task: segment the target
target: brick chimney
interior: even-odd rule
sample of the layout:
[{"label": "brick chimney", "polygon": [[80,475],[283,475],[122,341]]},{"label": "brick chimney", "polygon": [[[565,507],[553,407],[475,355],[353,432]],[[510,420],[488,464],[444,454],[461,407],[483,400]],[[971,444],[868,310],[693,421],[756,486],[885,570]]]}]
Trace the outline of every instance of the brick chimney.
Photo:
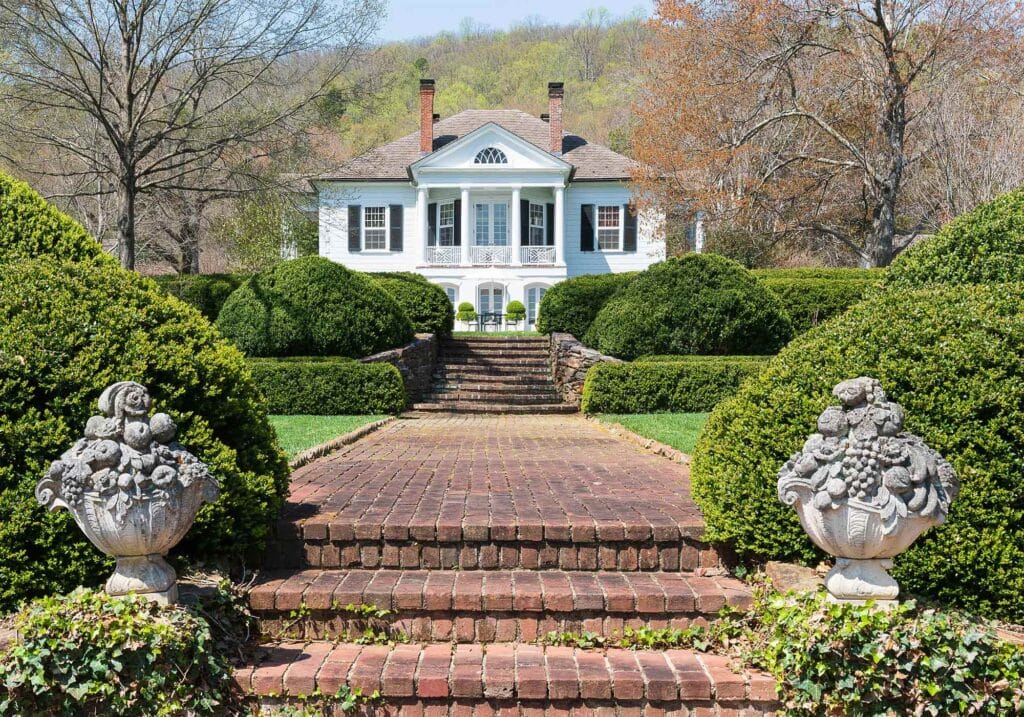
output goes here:
[{"label": "brick chimney", "polygon": [[420,151],[424,154],[432,153],[433,141],[433,124],[437,116],[433,112],[435,88],[435,81],[431,79],[421,79],[419,92],[420,98]]},{"label": "brick chimney", "polygon": [[560,156],[562,152],[562,102],[564,94],[564,82],[550,82],[548,86],[549,106],[548,118],[549,126],[549,146],[551,153]]}]

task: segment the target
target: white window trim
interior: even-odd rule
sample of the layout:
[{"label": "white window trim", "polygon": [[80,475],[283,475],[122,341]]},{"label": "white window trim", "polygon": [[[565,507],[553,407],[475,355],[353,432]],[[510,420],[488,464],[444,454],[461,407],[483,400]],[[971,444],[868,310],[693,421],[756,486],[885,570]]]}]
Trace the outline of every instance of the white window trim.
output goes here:
[{"label": "white window trim", "polygon": [[[450,200],[446,201],[438,201],[436,208],[436,230],[435,245],[439,247],[444,246],[455,246],[455,225],[456,221],[455,210],[455,200]],[[442,224],[442,208],[446,206],[452,206],[452,224]],[[441,238],[442,230],[450,227],[452,231],[452,244],[442,244]]]},{"label": "white window trim", "polygon": [[[595,214],[594,243],[595,251],[603,253],[626,253],[624,249],[624,232],[625,224],[622,205],[601,205],[599,204],[595,206]],[[600,244],[600,211],[602,207],[605,208],[616,208],[618,213],[618,243],[616,248],[610,249],[602,248]]]},{"label": "white window trim", "polygon": [[[365,205],[361,207],[361,247],[363,253],[378,254],[385,254],[392,253],[390,247],[391,228],[390,221],[390,205]],[[383,208],[384,222],[384,248],[367,248],[366,241],[366,234],[367,228],[366,223],[367,209],[372,209]],[[373,230],[380,230],[380,227],[374,227]]]},{"label": "white window trim", "polygon": [[[547,209],[546,204],[530,201],[528,206],[527,215],[527,224],[528,228],[527,237],[531,243],[527,246],[542,246],[546,245],[547,237]],[[532,230],[536,228],[541,229],[541,244],[532,244]],[[533,207],[541,207],[540,218],[542,222],[538,225],[533,223]]]}]

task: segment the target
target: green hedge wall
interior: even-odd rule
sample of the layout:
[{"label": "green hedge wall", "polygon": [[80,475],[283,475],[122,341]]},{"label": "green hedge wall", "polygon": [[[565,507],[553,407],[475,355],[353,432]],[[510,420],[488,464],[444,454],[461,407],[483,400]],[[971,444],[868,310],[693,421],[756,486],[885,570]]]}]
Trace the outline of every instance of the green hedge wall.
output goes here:
[{"label": "green hedge wall", "polygon": [[352,415],[397,414],[405,408],[407,398],[403,380],[397,368],[387,363],[365,364],[351,359],[324,357],[279,358],[249,359],[254,379],[268,400],[270,413],[282,415]]},{"label": "green hedge wall", "polygon": [[795,334],[803,333],[815,326],[843,312],[863,298],[865,294],[875,282],[871,280],[838,280],[811,278],[795,278],[767,276],[759,279],[759,284],[769,290],[778,297],[791,320]]},{"label": "green hedge wall", "polygon": [[757,374],[764,366],[764,359],[756,357],[702,357],[689,360],[683,357],[654,357],[630,363],[601,363],[589,369],[585,382],[581,409],[587,413],[611,413],[704,412],[712,410],[720,401],[733,395],[745,377]]},{"label": "green hedge wall", "polygon": [[600,311],[610,298],[636,278],[638,271],[614,274],[583,275],[567,279],[556,284],[546,291],[540,303],[537,330],[541,333],[548,334],[558,332],[568,333],[581,340]]},{"label": "green hedge wall", "polygon": [[248,279],[250,275],[238,273],[217,273],[213,274],[189,275],[170,275],[153,277],[156,282],[169,293],[195,307],[210,321],[215,321],[223,305],[232,292]]},{"label": "green hedge wall", "polygon": [[370,274],[371,278],[390,295],[394,298],[411,322],[415,331],[421,333],[432,333],[441,338],[451,336],[454,325],[454,310],[444,289],[440,286],[431,282],[419,274],[408,272]]}]

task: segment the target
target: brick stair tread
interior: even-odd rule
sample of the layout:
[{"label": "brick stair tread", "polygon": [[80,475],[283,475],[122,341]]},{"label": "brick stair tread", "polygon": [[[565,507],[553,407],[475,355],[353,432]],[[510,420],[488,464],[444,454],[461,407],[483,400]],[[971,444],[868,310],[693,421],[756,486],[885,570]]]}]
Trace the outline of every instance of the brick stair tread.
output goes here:
[{"label": "brick stair tread", "polygon": [[420,411],[452,413],[525,414],[558,413],[577,413],[579,409],[575,405],[563,404],[519,405],[501,404],[443,402],[445,403],[417,403],[413,405],[413,410]]},{"label": "brick stair tread", "polygon": [[550,379],[544,378],[530,381],[508,382],[497,381],[485,382],[475,380],[439,380],[434,385],[434,390],[459,390],[473,392],[492,392],[496,395],[503,393],[557,393]]},{"label": "brick stair tread", "polygon": [[303,605],[311,609],[334,612],[349,604],[371,604],[381,609],[403,611],[508,612],[655,614],[694,613],[713,615],[727,605],[740,609],[751,606],[751,594],[745,583],[727,576],[698,576],[691,573],[651,572],[491,570],[466,570],[462,571],[310,569],[266,572],[249,592],[250,608],[259,611],[291,611]]},{"label": "brick stair tread", "polygon": [[363,646],[347,643],[284,641],[264,646],[262,662],[235,670],[234,679],[245,695],[272,697],[308,695],[317,690],[333,695],[344,683],[367,694],[378,691],[384,701],[411,698],[445,700],[504,699],[523,701],[613,701],[618,704],[650,702],[775,707],[776,685],[771,676],[751,669],[736,669],[729,657],[686,650],[634,651],[624,649],[586,650],[576,648],[504,643],[488,645],[427,645]]},{"label": "brick stair tread", "polygon": [[477,403],[529,405],[562,404],[561,398],[553,392],[534,392],[530,393],[522,392],[477,392],[459,389],[433,392],[424,397],[422,401],[432,403],[456,401]]}]

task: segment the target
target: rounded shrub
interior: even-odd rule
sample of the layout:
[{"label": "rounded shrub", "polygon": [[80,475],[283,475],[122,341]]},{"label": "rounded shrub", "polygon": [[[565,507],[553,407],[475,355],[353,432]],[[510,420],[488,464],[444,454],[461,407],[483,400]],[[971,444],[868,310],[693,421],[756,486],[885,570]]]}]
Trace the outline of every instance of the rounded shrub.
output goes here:
[{"label": "rounded shrub", "polygon": [[822,557],[801,529],[795,511],[777,501],[776,484],[778,469],[815,430],[817,416],[832,401],[831,388],[840,381],[857,376],[877,377],[890,397],[905,407],[907,430],[917,434],[954,464],[961,481],[961,491],[945,524],[928,532],[907,552],[896,559],[895,574],[905,589],[974,610],[1019,621],[1024,619],[1024,460],[1024,285],[1005,284],[986,287],[940,287],[912,292],[888,292],[872,297],[790,343],[759,375],[744,382],[736,396],[714,409],[696,447],[692,468],[694,495],[704,513],[709,540],[730,541],[743,556],[814,561]]},{"label": "rounded shrub", "polygon": [[522,302],[514,300],[507,305],[505,315],[506,320],[512,322],[518,322],[524,320],[526,317],[526,309]]},{"label": "rounded shrub", "polygon": [[0,264],[0,612],[28,596],[64,592],[79,585],[94,585],[110,571],[108,560],[90,545],[65,511],[46,514],[33,498],[34,486],[51,462],[81,437],[87,419],[97,412],[96,402],[103,389],[116,381],[133,380],[148,386],[157,410],[169,413],[179,425],[178,440],[209,466],[223,488],[218,502],[204,506],[177,553],[199,560],[256,558],[280,508],[287,489],[288,468],[266,415],[265,406],[243,357],[195,310],[160,290],[152,281],[109,265],[60,263],[44,259]]},{"label": "rounded shrub", "polygon": [[606,303],[584,337],[584,343],[604,353],[624,359],[632,359],[649,354],[771,354],[781,348],[792,336],[791,321],[777,297],[759,284],[751,274],[737,263],[717,255],[692,254],[658,263],[640,274]]},{"label": "rounded shrub", "polygon": [[249,356],[318,356],[333,355],[359,358],[410,342],[414,337],[413,327],[397,302],[370,277],[317,255],[282,262],[265,272],[252,277],[228,297],[217,319],[217,328]]},{"label": "rounded shrub", "polygon": [[1024,186],[998,197],[951,221],[942,228],[937,235],[910,248],[897,257],[885,274],[885,286],[891,289],[914,288],[937,284],[975,284],[1009,282],[1024,282]]},{"label": "rounded shrub", "polygon": [[468,322],[476,321],[477,314],[472,303],[463,301],[459,304],[456,317],[459,321]]},{"label": "rounded shrub", "polygon": [[196,308],[210,321],[215,321],[223,305],[232,292],[238,288],[249,276],[243,274],[222,274],[176,275],[154,277],[158,284],[168,292]]},{"label": "rounded shrub", "polygon": [[160,606],[139,596],[115,597],[87,590],[78,590],[65,597],[46,597],[25,607],[16,618],[19,640],[0,660],[0,674],[4,675],[5,692],[0,695],[0,713],[8,715],[114,715],[141,717],[188,715],[219,715],[235,713],[230,665],[218,651],[207,622],[182,608]]},{"label": "rounded shrub", "polygon": [[414,330],[420,333],[431,333],[443,338],[451,335],[454,325],[454,311],[450,300],[442,287],[431,282],[421,275],[410,272],[396,272],[387,274],[372,274],[373,278],[398,304],[411,322]]},{"label": "rounded shrub", "polygon": [[546,291],[540,303],[537,330],[542,333],[549,334],[559,332],[568,333],[581,340],[600,311],[610,298],[622,288],[627,285],[637,276],[637,272],[613,274],[583,275],[567,279],[556,284]]},{"label": "rounded shrub", "polygon": [[68,261],[91,261],[110,266],[116,265],[116,261],[90,236],[80,224],[47,202],[27,184],[0,172],[0,263],[46,256]]}]

